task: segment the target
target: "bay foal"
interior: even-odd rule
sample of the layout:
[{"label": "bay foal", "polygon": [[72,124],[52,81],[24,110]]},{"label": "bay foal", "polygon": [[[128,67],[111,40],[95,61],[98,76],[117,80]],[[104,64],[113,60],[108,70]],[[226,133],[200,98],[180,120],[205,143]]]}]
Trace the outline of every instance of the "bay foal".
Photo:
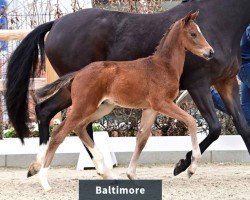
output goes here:
[{"label": "bay foal", "polygon": [[49,143],[47,151],[44,159],[37,160],[37,162],[32,164],[31,169],[38,168],[34,171],[30,170],[29,173],[35,173],[40,169],[39,175],[41,183],[45,190],[49,190],[50,187],[47,181],[47,172],[56,150],[68,134],[73,130],[83,130],[79,137],[93,155],[93,160],[98,173],[104,178],[110,179],[117,178],[104,164],[102,154],[97,148],[92,140],[86,132],[86,127],[89,123],[99,119],[108,114],[113,110],[116,105],[123,107],[130,108],[143,109],[141,121],[135,151],[131,160],[127,174],[130,179],[136,179],[136,168],[140,153],[144,147],[150,134],[150,129],[154,122],[157,112],[184,122],[188,129],[192,142],[192,162],[188,170],[189,177],[193,174],[197,167],[197,162],[201,156],[196,134],[197,129],[195,119],[180,108],[173,102],[179,92],[179,85],[180,77],[183,71],[186,49],[195,54],[208,60],[212,58],[214,51],[203,36],[198,26],[194,21],[198,15],[198,12],[189,14],[180,20],[174,23],[165,35],[160,42],[154,55],[136,60],[120,62],[110,61],[96,62],[89,65],[77,72],[66,75],[62,77],[53,83],[44,87],[37,92],[37,97],[42,98],[50,95],[57,91],[63,87],[71,87],[72,108],[67,117],[59,127],[54,131]]}]

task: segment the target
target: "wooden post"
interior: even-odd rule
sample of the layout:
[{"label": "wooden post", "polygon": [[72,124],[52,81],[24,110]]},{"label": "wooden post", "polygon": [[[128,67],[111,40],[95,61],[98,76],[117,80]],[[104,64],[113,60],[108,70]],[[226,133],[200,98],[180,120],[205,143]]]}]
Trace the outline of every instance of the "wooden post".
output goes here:
[{"label": "wooden post", "polygon": [[52,66],[47,57],[46,58],[45,62],[46,66],[46,73],[47,83],[51,83],[56,80],[58,79],[58,75],[57,74],[54,70]]},{"label": "wooden post", "polygon": [[[47,83],[51,83],[59,78],[59,77],[55,71],[54,70],[52,66],[47,57],[46,58],[45,62],[46,68],[46,75]],[[62,115],[61,117],[61,112],[58,112],[60,113],[56,114],[54,118],[61,119]]]}]

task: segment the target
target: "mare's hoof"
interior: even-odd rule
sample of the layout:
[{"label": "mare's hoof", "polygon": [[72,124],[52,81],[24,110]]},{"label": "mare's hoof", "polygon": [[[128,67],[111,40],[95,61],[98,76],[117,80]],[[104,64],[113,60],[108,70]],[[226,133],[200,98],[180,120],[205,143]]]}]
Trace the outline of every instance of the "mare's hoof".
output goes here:
[{"label": "mare's hoof", "polygon": [[182,159],[175,165],[174,172],[174,176],[176,176],[183,172],[184,171],[186,170],[182,168],[184,167],[183,166],[185,161],[186,160]]},{"label": "mare's hoof", "polygon": [[28,178],[38,173],[41,168],[41,164],[37,162],[33,162],[29,167],[27,175]]}]

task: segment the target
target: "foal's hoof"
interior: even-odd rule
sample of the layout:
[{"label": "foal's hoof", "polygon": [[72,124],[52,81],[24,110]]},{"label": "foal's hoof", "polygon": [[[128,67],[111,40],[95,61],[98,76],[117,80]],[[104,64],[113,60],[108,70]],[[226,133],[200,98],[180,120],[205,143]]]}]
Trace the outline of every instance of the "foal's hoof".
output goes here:
[{"label": "foal's hoof", "polygon": [[194,173],[194,172],[189,170],[187,171],[188,177],[188,178],[192,178],[191,177]]},{"label": "foal's hoof", "polygon": [[182,159],[175,165],[174,172],[174,176],[176,176],[183,172],[184,171],[186,170],[182,168],[184,167],[183,166],[185,161],[186,160]]},{"label": "foal's hoof", "polygon": [[119,180],[122,178],[120,176],[116,174],[111,171],[106,171],[108,172],[102,173],[97,172],[97,174],[103,178],[105,180]]},{"label": "foal's hoof", "polygon": [[41,164],[37,162],[33,162],[29,167],[27,175],[28,178],[36,174],[40,171],[41,167]]},{"label": "foal's hoof", "polygon": [[127,177],[131,180],[137,180],[137,175],[134,173],[127,172]]},{"label": "foal's hoof", "polygon": [[53,189],[49,186],[45,187],[44,186],[44,191],[47,192],[51,191]]}]

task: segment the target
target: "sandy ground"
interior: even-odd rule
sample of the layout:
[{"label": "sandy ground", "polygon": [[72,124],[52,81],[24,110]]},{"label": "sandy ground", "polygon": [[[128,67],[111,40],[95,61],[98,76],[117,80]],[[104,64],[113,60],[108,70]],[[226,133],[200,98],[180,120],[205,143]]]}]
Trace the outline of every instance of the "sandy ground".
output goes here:
[{"label": "sandy ground", "polygon": [[[163,199],[166,200],[210,200],[250,200],[250,164],[237,164],[232,165],[228,164],[204,164],[199,166],[197,173],[190,179],[188,179],[186,173],[184,173],[176,177],[172,176],[173,165],[141,166],[138,169],[138,177],[142,179],[163,179]],[[0,168],[0,200],[17,200],[21,199],[32,200],[48,199],[49,200],[71,200],[78,199],[78,179],[99,179],[94,170],[76,171],[75,168],[52,168],[49,172],[49,180],[53,190],[49,192],[44,192],[41,187],[36,176],[28,179],[26,177],[26,169]],[[113,170],[124,178],[126,178],[126,167],[118,167]]]}]

